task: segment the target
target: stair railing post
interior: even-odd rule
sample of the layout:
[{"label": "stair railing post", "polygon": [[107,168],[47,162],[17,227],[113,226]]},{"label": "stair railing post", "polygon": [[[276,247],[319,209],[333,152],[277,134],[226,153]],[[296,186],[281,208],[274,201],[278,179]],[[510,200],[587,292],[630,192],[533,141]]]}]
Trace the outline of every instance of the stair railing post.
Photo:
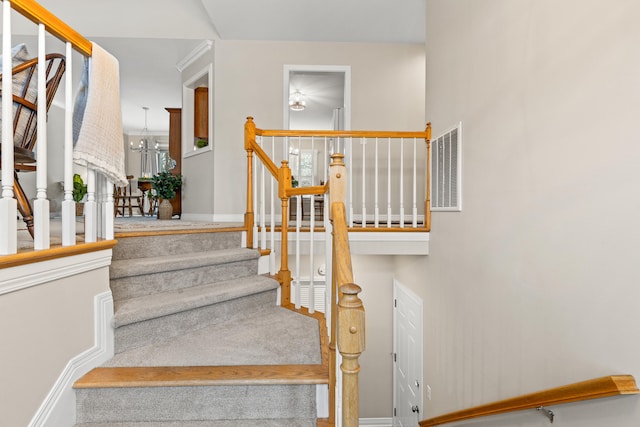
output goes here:
[{"label": "stair railing post", "polygon": [[359,417],[358,375],[360,370],[359,357],[365,348],[365,314],[362,302],[358,296],[362,289],[357,284],[349,283],[340,287],[342,295],[338,304],[338,348],[342,357],[342,362],[341,366],[343,386],[342,399],[342,427],[358,427]]},{"label": "stair railing post", "polygon": [[428,232],[430,231],[431,225],[431,208],[430,210],[431,202],[430,198],[431,196],[431,157],[430,144],[432,132],[431,123],[429,122],[426,127],[425,131],[426,153],[426,194],[424,216],[424,226]]},{"label": "stair railing post", "polygon": [[[340,285],[338,275],[338,267],[336,247],[341,241],[340,236],[333,235],[333,240],[332,257],[332,285],[330,290],[331,306],[326,308],[331,317],[329,351],[329,421],[335,424],[336,395],[337,369],[336,345],[337,339],[338,289]],[[346,197],[347,180],[346,167],[344,163],[344,154],[340,153],[335,153],[331,155],[331,161],[329,173],[329,218],[332,224],[334,220],[333,205],[334,202],[340,202],[344,204]],[[336,229],[332,225],[331,230],[335,235]]]},{"label": "stair railing post", "polygon": [[[331,159],[329,179],[329,206],[332,206],[336,202],[345,203],[346,197],[347,180],[346,167],[344,163],[344,154],[340,153],[335,153],[331,155]],[[330,220],[333,220],[332,211],[333,210],[329,209],[330,215]]]},{"label": "stair railing post", "polygon": [[288,266],[288,232],[289,198],[288,191],[292,188],[291,179],[291,171],[286,160],[282,160],[282,165],[278,170],[278,194],[281,201],[281,266],[278,275],[278,279],[281,285],[281,303],[283,307],[291,304],[291,273]]},{"label": "stair railing post", "polygon": [[247,234],[246,245],[249,249],[253,247],[253,228],[254,224],[253,191],[253,152],[252,143],[255,143],[256,133],[255,123],[253,121],[253,117],[248,116],[244,128],[244,147],[247,152],[247,191],[246,212],[244,218],[244,225]]}]

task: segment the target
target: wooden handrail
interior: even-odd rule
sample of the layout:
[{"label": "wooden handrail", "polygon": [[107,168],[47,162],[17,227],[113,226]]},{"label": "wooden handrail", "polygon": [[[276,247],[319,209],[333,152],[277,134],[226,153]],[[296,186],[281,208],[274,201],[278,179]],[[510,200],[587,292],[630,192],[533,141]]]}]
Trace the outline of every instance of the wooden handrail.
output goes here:
[{"label": "wooden handrail", "polygon": [[614,375],[589,380],[520,396],[470,408],[419,421],[420,427],[431,427],[459,421],[516,411],[586,400],[613,396],[639,393],[634,377],[630,375]]},{"label": "wooden handrail", "polygon": [[86,56],[92,56],[92,45],[90,41],[85,38],[72,28],[50,12],[34,0],[10,0],[12,8],[36,24],[43,24],[48,32],[65,42],[69,41],[75,49]]},{"label": "wooden handrail", "polygon": [[351,130],[270,130],[256,129],[256,135],[263,136],[286,137],[296,137],[300,136],[307,137],[340,137],[389,138],[419,138],[423,139],[427,138],[427,131],[373,131]]}]

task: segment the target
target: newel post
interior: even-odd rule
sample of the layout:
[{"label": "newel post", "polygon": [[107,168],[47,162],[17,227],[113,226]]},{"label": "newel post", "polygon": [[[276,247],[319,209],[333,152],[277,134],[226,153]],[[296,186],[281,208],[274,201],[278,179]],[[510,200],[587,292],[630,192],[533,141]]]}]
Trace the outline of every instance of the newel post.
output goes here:
[{"label": "newel post", "polygon": [[244,218],[244,226],[246,229],[247,236],[246,243],[248,248],[253,248],[253,228],[254,222],[253,199],[253,152],[252,143],[255,143],[256,131],[255,123],[253,121],[253,117],[248,116],[244,128],[244,148],[247,152],[247,189],[246,212]]},{"label": "newel post", "polygon": [[[344,154],[340,153],[335,153],[331,155],[329,183],[329,206],[331,207],[334,202],[345,202],[346,198],[347,176],[346,171],[346,167],[344,163]],[[331,209],[329,209],[330,215],[330,219],[333,220]]]},{"label": "newel post", "polygon": [[283,160],[281,166],[278,170],[278,195],[281,200],[281,221],[282,225],[281,238],[281,266],[278,274],[278,278],[281,285],[281,302],[282,306],[288,306],[291,302],[291,273],[288,267],[288,233],[289,199],[288,192],[291,188],[291,172],[287,160]]},{"label": "newel post", "polygon": [[431,166],[431,147],[430,145],[432,134],[431,122],[428,122],[425,131],[426,153],[426,195],[424,215],[424,226],[426,229],[426,231],[430,231],[431,225]]},{"label": "newel post", "polygon": [[365,314],[362,302],[358,296],[362,289],[358,285],[350,283],[340,287],[342,295],[338,304],[338,348],[342,357],[341,371],[343,376],[342,411],[343,420],[342,425],[346,427],[358,427],[359,419],[359,412],[358,375],[360,370],[359,357],[365,348]]}]

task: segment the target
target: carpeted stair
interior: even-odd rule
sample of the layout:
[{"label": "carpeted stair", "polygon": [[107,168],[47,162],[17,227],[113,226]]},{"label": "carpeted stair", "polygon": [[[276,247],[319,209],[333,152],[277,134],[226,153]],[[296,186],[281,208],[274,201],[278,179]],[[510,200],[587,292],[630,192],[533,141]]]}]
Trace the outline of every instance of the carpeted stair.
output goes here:
[{"label": "carpeted stair", "polygon": [[173,230],[158,234],[134,232],[117,237],[110,274],[114,302],[115,356],[102,366],[93,370],[76,382],[76,426],[97,427],[221,427],[268,426],[315,427],[317,423],[316,385],[328,383],[326,362],[322,356],[319,320],[277,306],[278,283],[271,278],[257,274],[259,253],[254,250],[241,248],[241,232],[190,229],[183,233]]}]

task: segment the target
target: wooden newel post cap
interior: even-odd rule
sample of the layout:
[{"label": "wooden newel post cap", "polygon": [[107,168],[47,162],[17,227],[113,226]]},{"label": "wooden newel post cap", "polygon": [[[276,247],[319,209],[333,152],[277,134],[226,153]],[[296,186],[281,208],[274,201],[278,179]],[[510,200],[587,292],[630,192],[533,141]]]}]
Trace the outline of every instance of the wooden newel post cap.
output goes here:
[{"label": "wooden newel post cap", "polygon": [[359,354],[363,352],[365,348],[365,313],[362,302],[358,296],[362,289],[358,285],[350,283],[340,287],[340,290],[343,294],[338,303],[338,345],[340,353],[345,354]]},{"label": "wooden newel post cap", "polygon": [[331,162],[331,165],[344,165],[344,154],[340,153],[334,153],[330,156],[332,160]]}]

